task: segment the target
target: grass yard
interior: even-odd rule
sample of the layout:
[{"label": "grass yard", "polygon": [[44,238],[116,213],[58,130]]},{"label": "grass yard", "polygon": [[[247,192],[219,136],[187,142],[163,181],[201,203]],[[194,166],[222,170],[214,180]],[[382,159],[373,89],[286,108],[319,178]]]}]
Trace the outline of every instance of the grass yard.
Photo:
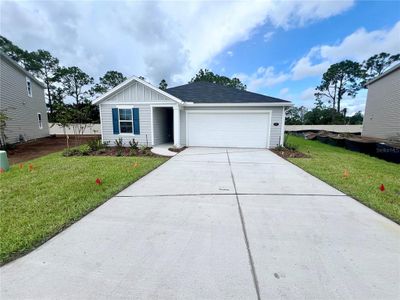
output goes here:
[{"label": "grass yard", "polygon": [[[33,249],[88,213],[127,186],[165,162],[167,158],[155,157],[114,157],[106,156],[64,157],[59,153],[55,153],[24,163],[22,168],[17,164],[12,166],[10,171],[0,174],[0,265]],[[101,180],[101,185],[96,184],[97,177]],[[32,170],[28,170],[30,162]]]},{"label": "grass yard", "polygon": [[[310,155],[310,158],[289,158],[290,161],[306,171],[356,199],[367,206],[396,222],[400,225],[400,165],[392,163],[363,154],[347,150],[343,148],[331,146],[317,141],[304,140],[303,138],[290,135],[287,140],[289,144],[297,146],[297,150],[306,154]],[[386,190],[382,192],[379,188],[382,183]]]}]

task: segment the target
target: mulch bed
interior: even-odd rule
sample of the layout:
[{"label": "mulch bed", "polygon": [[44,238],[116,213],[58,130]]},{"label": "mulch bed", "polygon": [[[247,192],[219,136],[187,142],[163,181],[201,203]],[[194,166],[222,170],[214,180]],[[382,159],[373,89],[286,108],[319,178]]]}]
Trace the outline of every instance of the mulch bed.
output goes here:
[{"label": "mulch bed", "polygon": [[187,148],[185,145],[184,147],[178,148],[172,147],[168,148],[168,150],[174,152],[178,153],[186,149]]},{"label": "mulch bed", "polygon": [[[9,159],[10,164],[14,164],[26,161],[46,155],[55,152],[61,151],[66,148],[66,140],[65,136],[51,136],[43,138],[26,142],[27,143],[16,144],[14,149],[7,150],[7,155]],[[91,140],[98,139],[100,136],[82,136],[77,139],[72,135],[70,135],[70,146],[73,147],[81,145],[86,143]]]},{"label": "mulch bed", "polygon": [[286,149],[271,149],[271,151],[285,159],[290,158],[310,158],[310,156],[301,152],[294,150],[288,149],[284,148]]},{"label": "mulch bed", "polygon": [[133,151],[129,148],[124,147],[124,148],[120,150],[115,147],[107,147],[109,148],[102,149],[95,151],[90,152],[88,155],[91,156],[143,156],[152,157],[156,157],[160,156],[156,154],[152,152],[151,151],[151,147],[146,148],[142,149],[138,149],[135,151]]}]

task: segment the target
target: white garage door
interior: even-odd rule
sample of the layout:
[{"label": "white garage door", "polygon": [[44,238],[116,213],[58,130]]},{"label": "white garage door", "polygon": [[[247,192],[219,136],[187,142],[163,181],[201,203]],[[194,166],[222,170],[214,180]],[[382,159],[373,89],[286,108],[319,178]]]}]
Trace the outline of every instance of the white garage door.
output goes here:
[{"label": "white garage door", "polygon": [[187,146],[227,147],[265,148],[268,146],[270,119],[270,113],[265,111],[192,111],[194,112],[187,111]]}]

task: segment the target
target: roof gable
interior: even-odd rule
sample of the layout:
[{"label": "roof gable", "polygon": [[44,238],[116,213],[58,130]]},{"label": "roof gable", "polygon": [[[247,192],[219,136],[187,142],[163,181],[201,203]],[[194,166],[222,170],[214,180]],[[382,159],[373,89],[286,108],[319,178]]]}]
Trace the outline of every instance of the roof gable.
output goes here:
[{"label": "roof gable", "polygon": [[182,101],[174,96],[169,94],[145,81],[134,76],[126,80],[95,100],[94,99],[93,104],[99,104],[106,101],[113,101],[122,103],[125,102],[146,102],[150,100],[153,101],[163,101],[167,100],[176,103],[183,103]]},{"label": "roof gable", "polygon": [[203,81],[199,81],[167,89],[166,92],[186,102],[201,103],[267,103],[277,103],[288,104],[290,101],[255,93],[213,83]]}]

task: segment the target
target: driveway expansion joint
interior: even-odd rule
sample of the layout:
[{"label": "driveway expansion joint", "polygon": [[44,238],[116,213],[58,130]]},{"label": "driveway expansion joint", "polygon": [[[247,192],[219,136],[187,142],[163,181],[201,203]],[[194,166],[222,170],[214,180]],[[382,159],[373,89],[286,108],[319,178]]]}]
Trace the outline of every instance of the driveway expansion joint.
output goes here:
[{"label": "driveway expansion joint", "polygon": [[251,251],[248,237],[245,222],[244,217],[239,198],[237,191],[237,189],[234,176],[231,165],[230,157],[229,156],[228,149],[226,149],[226,154],[227,156],[230,169],[231,176],[234,188],[237,205],[241,223],[243,233],[247,251],[253,280],[254,286],[256,291],[257,299],[261,300],[259,285],[257,275],[255,268],[253,257]]}]

